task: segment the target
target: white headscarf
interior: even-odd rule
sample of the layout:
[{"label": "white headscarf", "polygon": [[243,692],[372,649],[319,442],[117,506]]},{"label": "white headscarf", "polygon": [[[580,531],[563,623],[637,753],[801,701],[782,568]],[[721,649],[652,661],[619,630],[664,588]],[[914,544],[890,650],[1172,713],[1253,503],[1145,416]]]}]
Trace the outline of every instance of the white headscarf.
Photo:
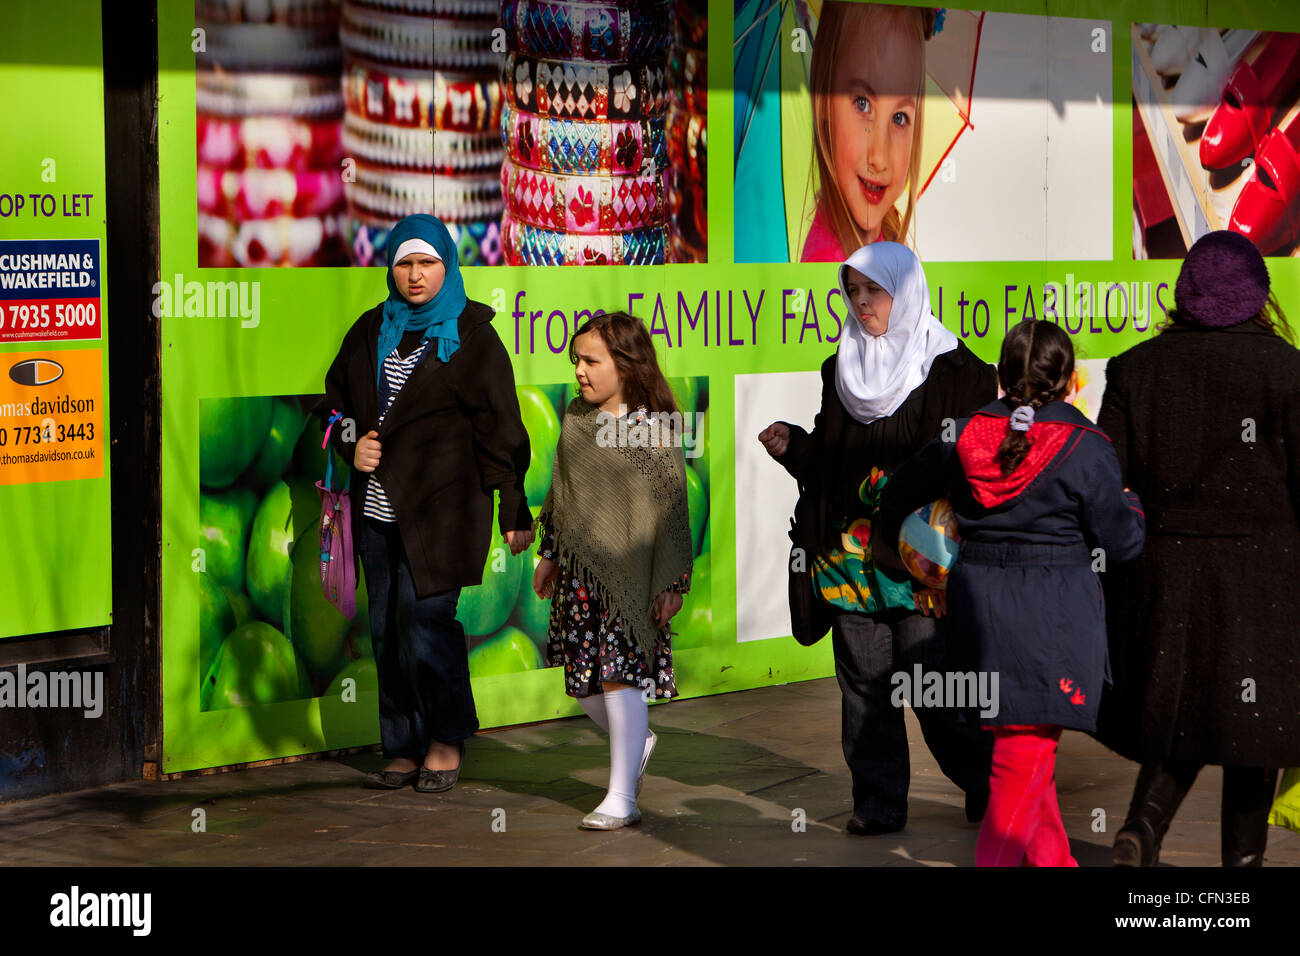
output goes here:
[{"label": "white headscarf", "polygon": [[[838,396],[851,416],[864,424],[891,415],[927,376],[935,357],[958,347],[958,340],[931,312],[927,281],[919,260],[907,246],[882,240],[860,248],[839,268],[840,289],[849,312],[838,348],[836,383]],[[851,267],[874,281],[893,297],[886,333],[875,337],[864,330],[853,308],[846,290],[846,270]]]}]

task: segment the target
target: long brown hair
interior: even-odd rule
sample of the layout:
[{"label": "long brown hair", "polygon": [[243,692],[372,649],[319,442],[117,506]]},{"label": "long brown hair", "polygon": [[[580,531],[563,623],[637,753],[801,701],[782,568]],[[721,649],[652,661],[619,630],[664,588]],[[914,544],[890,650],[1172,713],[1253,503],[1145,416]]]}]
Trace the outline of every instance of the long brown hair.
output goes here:
[{"label": "long brown hair", "polygon": [[[1257,315],[1248,320],[1274,334],[1295,347],[1297,344],[1294,331],[1274,294],[1270,289],[1265,305]],[[1157,332],[1164,332],[1178,325],[1204,327],[1193,319],[1185,315],[1176,308],[1167,310],[1167,316],[1157,327]]]},{"label": "long brown hair", "polygon": [[583,323],[570,339],[569,356],[571,363],[577,365],[576,338],[588,332],[595,332],[600,336],[610,354],[619,376],[623,397],[631,410],[644,405],[649,412],[672,413],[678,411],[674,396],[658,365],[656,351],[643,322],[623,311],[593,315]]},{"label": "long brown hair", "polygon": [[934,9],[827,0],[823,6],[811,57],[809,85],[812,103],[814,134],[813,148],[818,185],[816,200],[825,211],[831,229],[842,249],[848,252],[866,244],[866,235],[853,218],[835,177],[831,145],[830,117],[835,65],[842,55],[850,54],[843,40],[846,33],[865,28],[900,30],[919,46],[921,67],[916,90],[917,105],[908,170],[908,200],[906,212],[900,215],[894,205],[888,210],[881,228],[882,239],[905,243],[911,223],[918,192],[925,93],[925,42],[932,29]]},{"label": "long brown hair", "polygon": [[[1008,402],[1015,408],[1027,405],[1035,410],[1052,401],[1061,400],[1068,392],[1075,365],[1074,351],[1070,337],[1054,323],[1047,321],[1024,321],[1017,324],[1004,338],[998,366],[998,374]],[[1026,433],[1012,429],[1009,425],[995,457],[1003,476],[1011,475],[1023,461],[1031,447]]]}]

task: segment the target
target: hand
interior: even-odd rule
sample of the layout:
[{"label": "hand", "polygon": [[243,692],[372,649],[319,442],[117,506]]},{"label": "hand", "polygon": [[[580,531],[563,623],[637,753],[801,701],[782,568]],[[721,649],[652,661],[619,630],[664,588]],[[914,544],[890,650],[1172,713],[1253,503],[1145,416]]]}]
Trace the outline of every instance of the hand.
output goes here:
[{"label": "hand", "polygon": [[512,530],[507,532],[505,536],[506,541],[510,547],[511,555],[517,555],[528,548],[534,540],[534,532],[530,529],[525,529],[521,530]]},{"label": "hand", "polygon": [[542,558],[536,566],[533,578],[533,589],[539,598],[548,599],[553,595],[555,582],[558,576],[558,565],[550,559]]},{"label": "hand", "polygon": [[381,452],[381,443],[376,440],[377,431],[371,430],[357,442],[354,453],[353,466],[359,471],[367,473],[373,472],[380,462]]},{"label": "hand", "polygon": [[668,624],[671,619],[681,608],[683,604],[683,599],[680,592],[668,590],[663,592],[656,597],[653,607],[653,613],[658,627],[662,628]]},{"label": "hand", "polygon": [[937,619],[946,616],[946,591],[937,589],[923,588],[914,592],[914,602],[918,610],[925,616],[933,616]]},{"label": "hand", "polygon": [[790,435],[788,426],[780,422],[775,422],[759,433],[758,438],[772,458],[778,458],[784,455],[788,447]]}]

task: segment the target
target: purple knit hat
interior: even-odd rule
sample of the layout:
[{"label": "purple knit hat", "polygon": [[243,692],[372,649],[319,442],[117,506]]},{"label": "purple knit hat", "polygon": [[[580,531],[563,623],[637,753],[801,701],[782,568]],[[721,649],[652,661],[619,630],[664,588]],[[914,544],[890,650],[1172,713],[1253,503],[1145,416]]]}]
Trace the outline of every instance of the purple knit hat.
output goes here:
[{"label": "purple knit hat", "polygon": [[1270,280],[1264,260],[1252,241],[1237,232],[1222,230],[1208,233],[1196,241],[1185,257],[1175,288],[1176,307],[1182,318],[1191,323],[1209,327],[1225,327],[1239,324],[1259,314],[1268,299]]}]

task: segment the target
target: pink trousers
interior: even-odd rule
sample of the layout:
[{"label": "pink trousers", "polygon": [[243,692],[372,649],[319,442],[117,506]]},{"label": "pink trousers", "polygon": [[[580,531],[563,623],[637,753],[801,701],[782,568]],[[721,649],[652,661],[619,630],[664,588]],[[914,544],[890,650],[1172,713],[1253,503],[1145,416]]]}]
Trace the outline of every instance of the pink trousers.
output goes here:
[{"label": "pink trousers", "polygon": [[992,756],[989,804],[977,839],[976,866],[1078,866],[1070,852],[1069,841],[1061,819],[1054,778],[1056,751],[1062,727],[1040,725],[1031,727],[994,727],[995,741]]}]

